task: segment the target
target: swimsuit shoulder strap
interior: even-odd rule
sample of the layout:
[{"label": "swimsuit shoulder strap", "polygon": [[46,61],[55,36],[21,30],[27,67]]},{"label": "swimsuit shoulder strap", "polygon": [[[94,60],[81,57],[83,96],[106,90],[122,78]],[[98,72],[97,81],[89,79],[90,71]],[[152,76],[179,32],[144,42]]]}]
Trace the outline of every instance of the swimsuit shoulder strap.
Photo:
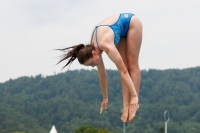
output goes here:
[{"label": "swimsuit shoulder strap", "polygon": [[101,50],[99,46],[98,47],[98,42],[97,31],[98,27],[103,26],[110,26],[108,25],[98,25],[100,26],[95,26],[95,30],[94,28],[91,39],[91,44],[94,36],[94,32],[96,31],[96,43],[97,47]]},{"label": "swimsuit shoulder strap", "polygon": [[91,39],[91,44],[94,36],[95,31],[96,31],[96,43],[97,47],[101,50],[99,46],[98,45],[97,30],[97,28],[100,26],[95,26],[95,29],[93,31]]}]

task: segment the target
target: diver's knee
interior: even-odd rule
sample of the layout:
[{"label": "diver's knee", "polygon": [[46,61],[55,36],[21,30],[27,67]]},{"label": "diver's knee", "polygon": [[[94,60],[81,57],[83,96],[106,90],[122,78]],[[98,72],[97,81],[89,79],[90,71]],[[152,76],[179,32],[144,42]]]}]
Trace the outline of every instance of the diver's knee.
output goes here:
[{"label": "diver's knee", "polygon": [[139,64],[137,63],[131,63],[133,64],[128,64],[128,70],[130,73],[140,71]]}]

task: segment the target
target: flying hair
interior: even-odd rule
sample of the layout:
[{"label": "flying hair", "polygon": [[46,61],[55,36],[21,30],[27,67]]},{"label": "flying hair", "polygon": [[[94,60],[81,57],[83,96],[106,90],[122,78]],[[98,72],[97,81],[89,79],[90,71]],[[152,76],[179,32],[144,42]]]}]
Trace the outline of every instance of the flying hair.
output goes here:
[{"label": "flying hair", "polygon": [[64,61],[64,60],[68,60],[66,64],[64,65],[63,69],[70,64],[77,58],[80,64],[84,64],[85,61],[93,57],[92,52],[92,50],[95,50],[95,47],[91,44],[86,45],[82,44],[78,44],[78,45],[73,46],[61,49],[55,49],[63,52],[65,52],[65,54],[63,54],[61,59],[56,65]]}]

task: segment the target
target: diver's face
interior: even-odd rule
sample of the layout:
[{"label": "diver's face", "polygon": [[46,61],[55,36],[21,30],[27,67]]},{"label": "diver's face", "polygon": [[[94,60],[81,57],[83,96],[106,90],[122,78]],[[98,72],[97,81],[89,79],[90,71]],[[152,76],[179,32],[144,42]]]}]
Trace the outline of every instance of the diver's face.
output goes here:
[{"label": "diver's face", "polygon": [[85,62],[83,65],[88,66],[92,66],[93,67],[99,65],[100,61],[100,59],[98,53],[96,51],[92,51],[93,57],[86,61]]}]

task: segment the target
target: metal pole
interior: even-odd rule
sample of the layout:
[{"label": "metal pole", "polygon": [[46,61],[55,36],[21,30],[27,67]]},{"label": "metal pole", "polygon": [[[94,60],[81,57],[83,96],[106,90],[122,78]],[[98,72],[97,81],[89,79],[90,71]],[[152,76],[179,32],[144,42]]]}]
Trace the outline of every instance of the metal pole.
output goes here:
[{"label": "metal pole", "polygon": [[165,133],[167,133],[167,122],[165,122]]},{"label": "metal pole", "polygon": [[125,122],[123,122],[123,133],[125,133]]},{"label": "metal pole", "polygon": [[164,113],[165,126],[165,133],[167,133],[167,122],[169,121],[170,117],[169,111],[167,109]]}]

